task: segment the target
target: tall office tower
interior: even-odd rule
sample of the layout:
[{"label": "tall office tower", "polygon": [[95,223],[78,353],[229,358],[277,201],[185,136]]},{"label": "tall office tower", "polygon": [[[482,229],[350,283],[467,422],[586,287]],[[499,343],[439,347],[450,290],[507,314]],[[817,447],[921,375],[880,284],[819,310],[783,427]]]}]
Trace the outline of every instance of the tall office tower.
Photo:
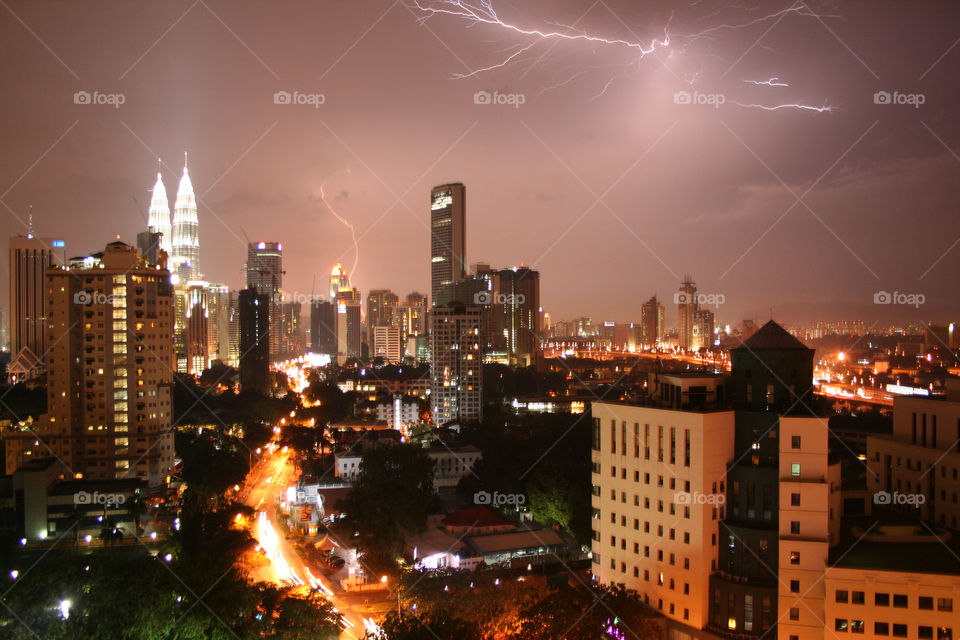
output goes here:
[{"label": "tall office tower", "polygon": [[47,271],[48,325],[48,416],[39,424],[40,438],[74,472],[88,479],[143,478],[153,487],[164,485],[173,467],[174,448],[171,427],[173,377],[172,372],[172,288],[166,264],[146,264],[133,248],[121,242],[110,242],[101,256],[92,256],[72,264],[68,269]]},{"label": "tall office tower", "polygon": [[239,346],[240,350],[239,367],[241,390],[266,394],[270,392],[270,295],[258,293],[252,286],[239,292],[239,321],[240,335]]},{"label": "tall office tower", "polygon": [[281,336],[280,353],[284,359],[301,356],[306,349],[305,338],[301,319],[302,311],[301,302],[285,302],[280,306],[281,320]]},{"label": "tall office tower", "polygon": [[434,425],[439,425],[452,421],[482,421],[482,373],[483,351],[481,347],[482,307],[468,306],[458,302],[453,302],[448,305],[432,307],[429,317],[431,388],[431,407]]},{"label": "tall office tower", "polygon": [[222,360],[228,365],[235,368],[239,368],[240,344],[239,292],[232,290],[229,292],[228,307],[228,320],[227,324],[228,340],[226,347],[226,357]]},{"label": "tall office tower", "polygon": [[699,309],[693,313],[693,321],[691,349],[712,349],[714,345],[714,337],[715,317],[713,312],[706,309]]},{"label": "tall office tower", "polygon": [[663,337],[664,307],[657,299],[656,294],[641,306],[641,341],[644,346],[654,346],[660,342]]},{"label": "tall office tower", "polygon": [[428,305],[426,296],[417,292],[412,292],[406,296],[406,301],[409,311],[407,330],[407,334],[418,335],[426,335]]},{"label": "tall office tower", "polygon": [[156,182],[153,189],[148,215],[148,232],[161,234],[159,240],[159,249],[165,251],[168,255],[172,255],[172,230],[170,212],[167,192],[160,173],[158,171]]},{"label": "tall office tower", "polygon": [[217,360],[226,363],[229,357],[230,315],[230,291],[228,286],[208,282],[206,290],[206,297],[208,317],[208,352],[211,362]]},{"label": "tall office tower", "polygon": [[174,326],[173,333],[174,364],[176,372],[185,374],[188,370],[187,351],[187,322],[188,310],[191,299],[191,290],[189,286],[179,280],[177,275],[173,280],[179,282],[174,286],[173,295],[172,313]]},{"label": "tall office tower", "polygon": [[310,309],[310,321],[311,349],[316,353],[336,356],[338,344],[337,337],[337,306],[335,301],[312,301]]},{"label": "tall office tower", "polygon": [[332,268],[329,283],[329,300],[332,301],[337,297],[338,293],[341,289],[349,289],[350,286],[348,274],[340,263],[338,263]]},{"label": "tall office tower", "polygon": [[678,324],[679,346],[684,349],[691,349],[693,344],[693,336],[694,314],[698,310],[697,297],[697,290],[695,285],[689,277],[686,277],[679,290],[674,295],[674,300],[678,308]]},{"label": "tall office tower", "polygon": [[465,224],[465,186],[461,183],[452,183],[434,187],[431,192],[431,299],[434,306],[446,305],[450,300],[448,292],[443,289],[463,279],[466,275],[465,248],[466,241]]},{"label": "tall office tower", "polygon": [[366,312],[367,342],[372,348],[374,327],[381,326],[394,326],[394,316],[400,299],[391,290],[381,289],[368,291],[366,303]]},{"label": "tall office tower", "polygon": [[185,164],[179,185],[174,208],[172,227],[171,254],[173,266],[182,283],[200,279],[199,260],[200,247],[199,242],[197,206],[193,187],[187,170],[185,153]]},{"label": "tall office tower", "polygon": [[159,259],[159,254],[162,249],[160,245],[162,237],[161,233],[148,230],[147,231],[139,232],[136,237],[136,244],[138,252],[149,262],[156,263]]},{"label": "tall office tower", "polygon": [[338,360],[341,364],[349,358],[358,358],[362,356],[361,298],[359,290],[352,288],[348,289],[341,289],[336,298],[337,320],[337,352]]},{"label": "tall office tower", "polygon": [[10,336],[11,372],[20,371],[15,375],[23,380],[42,371],[47,345],[47,338],[45,330],[46,317],[45,270],[62,262],[56,258],[54,250],[64,246],[63,241],[36,237],[33,230],[31,213],[26,234],[10,237],[9,254]]},{"label": "tall office tower", "polygon": [[493,271],[493,289],[486,303],[492,306],[492,325],[489,330],[505,339],[509,363],[513,365],[525,366],[539,366],[542,362],[542,311],[540,307],[539,288],[539,272],[524,267]]},{"label": "tall office tower", "polygon": [[[839,464],[828,465],[826,420],[813,416],[796,400],[812,403],[813,352],[772,321],[731,354],[732,374],[686,373],[650,373],[651,400],[643,406],[616,402],[594,403],[592,448],[594,528],[593,573],[601,583],[622,582],[673,621],[726,637],[788,637],[775,627],[798,621],[809,628],[797,637],[812,638],[810,621],[819,616],[819,637],[823,638],[823,588],[808,569],[819,562],[821,577],[828,545],[839,538],[840,493],[830,488],[839,485]],[[794,618],[794,611],[809,605],[810,609]]]},{"label": "tall office tower", "polygon": [[246,286],[255,288],[259,294],[269,295],[271,305],[269,313],[270,321],[270,355],[271,361],[279,358],[281,354],[282,330],[282,315],[280,306],[282,285],[282,245],[278,242],[264,242],[248,243],[248,255],[245,270]]},{"label": "tall office tower", "polygon": [[207,283],[195,281],[187,288],[185,302],[185,373],[198,376],[210,366],[208,326],[208,316]]},{"label": "tall office tower", "polygon": [[379,325],[373,328],[373,339],[370,345],[371,349],[371,357],[376,358],[382,358],[387,364],[394,364],[402,362],[403,356],[403,346],[400,329],[396,327]]}]

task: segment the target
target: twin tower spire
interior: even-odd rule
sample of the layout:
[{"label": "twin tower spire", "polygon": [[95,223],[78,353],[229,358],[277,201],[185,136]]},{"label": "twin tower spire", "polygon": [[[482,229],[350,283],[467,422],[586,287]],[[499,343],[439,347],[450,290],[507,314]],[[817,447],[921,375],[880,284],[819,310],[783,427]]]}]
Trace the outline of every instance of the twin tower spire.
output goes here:
[{"label": "twin tower spire", "polygon": [[193,187],[188,172],[185,152],[185,162],[177,193],[172,220],[172,225],[168,198],[166,189],[159,171],[156,178],[149,210],[148,229],[153,232],[161,234],[160,248],[170,256],[171,270],[180,276],[181,283],[199,279],[199,243],[197,206]]}]

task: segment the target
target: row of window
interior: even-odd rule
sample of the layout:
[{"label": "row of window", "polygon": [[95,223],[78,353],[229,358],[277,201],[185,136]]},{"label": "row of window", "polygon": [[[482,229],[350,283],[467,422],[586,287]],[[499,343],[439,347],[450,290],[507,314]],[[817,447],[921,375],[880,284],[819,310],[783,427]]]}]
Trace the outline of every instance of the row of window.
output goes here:
[{"label": "row of window", "polygon": [[[917,600],[917,608],[923,610],[933,610],[936,603],[936,610],[949,612],[953,611],[952,598],[935,598],[928,596],[919,596]],[[879,606],[892,606],[898,608],[909,608],[909,597],[904,594],[893,594],[891,599],[891,593],[874,593],[874,605]],[[861,591],[838,590],[835,593],[835,602],[865,605],[865,592]]]},{"label": "row of window", "polygon": [[[879,636],[888,636],[904,638],[908,637],[908,625],[904,624],[881,622],[875,622],[873,634]],[[838,632],[846,632],[864,634],[864,620],[852,620],[837,618],[833,629]],[[916,637],[922,640],[933,640],[935,628],[931,626],[918,625]],[[936,627],[936,640],[952,640],[952,628],[946,627]],[[792,640],[796,636],[790,636]]]}]

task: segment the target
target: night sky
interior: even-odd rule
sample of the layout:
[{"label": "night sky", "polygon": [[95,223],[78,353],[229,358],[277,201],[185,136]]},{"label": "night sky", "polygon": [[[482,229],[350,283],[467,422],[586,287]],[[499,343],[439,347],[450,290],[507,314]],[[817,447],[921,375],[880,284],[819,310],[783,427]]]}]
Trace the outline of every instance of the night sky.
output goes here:
[{"label": "night sky", "polygon": [[[159,156],[172,203],[186,150],[199,205],[202,272],[208,280],[240,286],[247,239],[283,242],[286,291],[323,293],[331,264],[340,261],[351,271],[356,259],[350,230],[329,208],[355,227],[360,259],[351,282],[362,290],[390,288],[399,294],[429,291],[429,188],[456,180],[467,184],[467,260],[501,266],[525,264],[540,270],[542,304],[555,320],[590,314],[595,320],[638,321],[640,303],[656,291],[667,304],[668,324],[676,322],[672,296],[684,274],[691,274],[701,291],[726,296],[717,318],[730,325],[751,317],[791,322],[824,319],[947,321],[960,318],[957,309],[960,225],[960,82],[960,4],[953,2],[643,2],[633,0],[493,2],[500,20],[525,30],[580,32],[603,39],[538,38],[509,28],[424,12],[411,1],[228,2],[223,0],[132,2],[4,2],[0,6],[2,69],[0,187],[2,234],[23,233],[30,203],[38,235],[65,239],[71,255],[99,250],[116,235],[131,243],[144,227]],[[923,307],[873,305],[875,291],[923,293]],[[323,105],[274,104],[277,91],[323,94]],[[74,104],[78,91],[122,94],[123,105]],[[474,104],[477,91],[496,92],[524,104]],[[921,104],[875,104],[877,91],[884,91]],[[829,112],[791,107],[769,110],[735,104],[830,106]],[[724,104],[677,104],[677,91],[700,99]]]}]

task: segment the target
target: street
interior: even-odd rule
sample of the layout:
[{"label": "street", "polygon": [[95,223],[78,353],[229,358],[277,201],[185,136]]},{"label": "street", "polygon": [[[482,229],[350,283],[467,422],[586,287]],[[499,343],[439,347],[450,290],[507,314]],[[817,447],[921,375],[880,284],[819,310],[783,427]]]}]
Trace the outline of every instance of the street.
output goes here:
[{"label": "street", "polygon": [[240,494],[242,501],[257,510],[257,520],[252,532],[260,544],[270,562],[270,566],[263,574],[263,578],[281,586],[299,585],[320,590],[342,616],[344,628],[340,636],[343,640],[358,640],[364,637],[365,631],[377,629],[374,620],[365,617],[343,600],[344,593],[339,585],[324,583],[320,570],[311,571],[310,566],[301,558],[292,545],[284,536],[276,518],[276,507],[280,493],[294,480],[295,470],[288,453],[279,451],[274,453],[265,453],[249,473]]}]

